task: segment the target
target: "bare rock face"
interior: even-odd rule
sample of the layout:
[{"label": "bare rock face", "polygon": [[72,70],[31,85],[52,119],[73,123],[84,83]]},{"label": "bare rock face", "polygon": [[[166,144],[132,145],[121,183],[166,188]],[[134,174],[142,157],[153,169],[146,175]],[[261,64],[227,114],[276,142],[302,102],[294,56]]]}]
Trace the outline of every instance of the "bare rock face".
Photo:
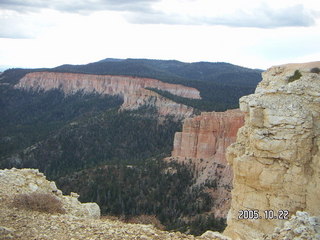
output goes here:
[{"label": "bare rock face", "polygon": [[53,89],[60,89],[66,94],[72,94],[82,90],[85,93],[97,93],[111,95],[120,95],[125,99],[121,109],[136,109],[141,106],[146,104],[157,108],[162,115],[174,115],[188,117],[193,114],[193,109],[182,104],[179,104],[167,99],[152,91],[145,89],[148,88],[153,88],[169,92],[180,97],[195,99],[201,99],[200,93],[197,89],[177,84],[166,83],[155,79],[125,76],[100,75],[52,72],[33,72],[25,75],[15,86],[15,88],[30,90],[42,90],[47,91]]},{"label": "bare rock face", "polygon": [[[234,239],[260,239],[265,234],[271,233],[274,228],[282,225],[285,220],[277,219],[266,219],[264,210],[271,210],[278,219],[282,210],[288,210],[290,216],[298,211],[304,211],[316,216],[320,215],[319,201],[320,197],[320,104],[320,62],[302,64],[291,64],[273,67],[263,73],[263,80],[258,86],[254,94],[240,98],[240,108],[245,114],[245,125],[239,131],[237,141],[228,148],[227,159],[233,167],[234,177],[231,208],[228,217],[228,225],[224,233]],[[253,215],[246,217],[250,219],[238,219],[241,210],[257,210],[261,219],[251,219]]]},{"label": "bare rock face", "polygon": [[205,158],[215,158],[218,163],[226,163],[225,154],[226,149],[231,143],[235,142],[238,129],[244,125],[244,115],[238,110],[229,110],[225,112],[202,112],[200,116],[192,118],[185,119],[182,132],[176,132],[174,140],[174,148],[172,152],[173,157],[180,156],[178,157],[198,158],[196,159]]},{"label": "bare rock face", "polygon": [[273,233],[266,237],[266,240],[271,240],[292,239],[297,239],[295,240],[302,239],[320,239],[320,217],[311,216],[306,212],[302,212],[298,211],[295,216],[292,216],[290,220],[285,222],[283,228],[276,228]]},{"label": "bare rock face", "polygon": [[72,192],[70,196],[66,196],[62,194],[61,190],[57,189],[55,182],[48,181],[43,174],[36,169],[14,169],[10,169],[0,170],[0,197],[0,201],[5,199],[14,197],[18,194],[43,193],[55,196],[58,199],[62,202],[63,209],[67,212],[66,213],[74,216],[95,219],[100,219],[100,210],[99,206],[95,203],[80,203],[78,200],[79,195]]},{"label": "bare rock face", "polygon": [[162,96],[157,93],[147,89],[141,89],[129,95],[124,95],[124,102],[121,107],[121,110],[135,110],[143,106],[148,106],[155,107],[158,111],[159,115],[162,116],[172,115],[179,119],[182,119],[194,116],[194,110],[193,108],[170,100]]},{"label": "bare rock face", "polygon": [[195,164],[197,175],[196,185],[211,182],[215,182],[217,186],[208,190],[215,200],[214,208],[211,210],[215,217],[226,218],[230,206],[232,182],[233,175],[231,167],[227,163],[225,156],[226,149],[230,144],[235,142],[238,129],[244,125],[244,114],[238,109],[234,110],[229,110],[225,112],[202,112],[200,116],[192,118],[185,119],[182,132],[176,132],[174,140],[174,148],[170,160],[177,160],[175,161]]}]

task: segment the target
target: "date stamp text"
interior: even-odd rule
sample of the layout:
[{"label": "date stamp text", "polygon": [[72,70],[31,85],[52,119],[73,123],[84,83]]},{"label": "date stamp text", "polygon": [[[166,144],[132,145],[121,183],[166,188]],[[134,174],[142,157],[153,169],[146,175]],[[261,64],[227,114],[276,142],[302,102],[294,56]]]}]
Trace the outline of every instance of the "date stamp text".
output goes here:
[{"label": "date stamp text", "polygon": [[238,217],[236,217],[240,220],[242,220],[251,219],[249,220],[256,219],[260,219],[273,220],[271,219],[278,220],[288,220],[289,218],[289,211],[287,210],[280,210],[276,211],[272,210],[266,210],[262,211],[256,210],[239,210],[238,213]]}]

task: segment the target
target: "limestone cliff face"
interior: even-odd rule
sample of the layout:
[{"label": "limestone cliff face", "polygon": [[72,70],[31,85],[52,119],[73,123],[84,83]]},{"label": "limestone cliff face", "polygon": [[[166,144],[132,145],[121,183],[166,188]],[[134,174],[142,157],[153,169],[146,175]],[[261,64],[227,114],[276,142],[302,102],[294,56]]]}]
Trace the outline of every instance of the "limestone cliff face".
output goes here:
[{"label": "limestone cliff face", "polygon": [[200,116],[192,118],[185,119],[182,132],[176,132],[174,140],[174,148],[172,152],[172,159],[182,162],[188,163],[190,161],[195,164],[198,173],[197,180],[197,184],[201,184],[210,181],[214,181],[218,184],[216,189],[213,188],[209,189],[215,201],[213,212],[215,216],[225,218],[230,207],[230,203],[231,195],[230,190],[232,186],[232,169],[228,165],[225,156],[226,149],[231,143],[235,142],[238,129],[244,125],[244,114],[238,109],[236,110],[229,110],[225,112],[202,112]]},{"label": "limestone cliff face", "polygon": [[[265,234],[271,233],[274,227],[282,225],[284,220],[275,219],[265,220],[264,210],[273,210],[275,215],[279,216],[278,210],[288,210],[291,215],[302,210],[316,216],[320,215],[319,201],[320,197],[320,106],[320,62],[302,64],[291,64],[273,67],[263,73],[263,80],[258,86],[254,94],[240,98],[240,108],[245,114],[245,125],[239,131],[237,141],[228,148],[227,159],[233,167],[234,175],[231,210],[228,215],[228,226],[224,233],[236,239],[260,239]],[[239,210],[258,210],[262,219],[254,219],[238,220]]]},{"label": "limestone cliff face", "polygon": [[[160,112],[166,114],[179,115],[188,117],[192,115],[193,109],[184,105],[173,102],[145,88],[155,88],[160,90],[167,91],[175,95],[187,98],[200,99],[200,93],[197,89],[176,84],[165,83],[155,79],[126,76],[99,75],[68,73],[46,72],[33,72],[25,75],[14,88],[16,88],[47,91],[53,89],[60,89],[66,94],[72,94],[79,91],[82,91],[86,93],[97,93],[111,95],[121,95],[124,99],[124,103],[121,109],[135,109],[147,103],[148,105],[157,107]],[[176,112],[177,110],[181,110],[181,112]]]}]

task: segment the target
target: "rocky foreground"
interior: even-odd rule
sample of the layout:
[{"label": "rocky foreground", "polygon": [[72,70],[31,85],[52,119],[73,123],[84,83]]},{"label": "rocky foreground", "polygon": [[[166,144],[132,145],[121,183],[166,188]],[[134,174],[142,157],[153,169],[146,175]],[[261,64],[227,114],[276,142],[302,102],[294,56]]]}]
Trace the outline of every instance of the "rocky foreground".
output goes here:
[{"label": "rocky foreground", "polygon": [[[120,221],[110,220],[104,218],[100,219],[100,209],[95,203],[81,204],[77,199],[78,195],[74,193],[69,196],[63,196],[60,190],[57,189],[54,182],[47,181],[44,175],[37,170],[31,169],[13,169],[9,170],[0,170],[0,239],[48,239],[52,240],[57,239],[87,239],[146,239],[207,239],[228,240],[229,238],[223,236],[218,233],[208,231],[200,237],[196,237],[176,232],[169,232],[158,230],[153,225],[133,224],[128,224]],[[41,193],[53,196],[61,202],[65,213],[45,212],[25,208],[14,204],[14,197],[30,193]]]},{"label": "rocky foreground", "polygon": [[[129,224],[104,218],[99,219],[100,209],[95,203],[81,204],[77,199],[78,195],[74,193],[69,196],[63,196],[60,190],[57,189],[54,182],[50,182],[45,179],[44,175],[33,169],[13,169],[9,170],[0,170],[0,239],[23,239],[27,240],[42,239],[64,239],[68,240],[89,239],[142,239],[146,240],[159,239],[175,239],[230,240],[232,239],[215,232],[208,231],[201,236],[197,237],[176,232],[169,232],[158,230],[153,225],[133,224]],[[283,228],[276,228],[273,233],[260,238],[266,240],[297,239],[320,239],[320,218],[310,216],[305,212],[299,212],[288,221],[285,222]],[[35,193],[48,195],[57,199],[61,202],[64,212],[60,213],[52,211],[58,209],[46,209],[46,211],[41,211],[33,209],[20,205],[16,205],[15,200],[18,196],[25,194],[31,195]],[[50,201],[48,201],[46,206],[51,205]]]}]

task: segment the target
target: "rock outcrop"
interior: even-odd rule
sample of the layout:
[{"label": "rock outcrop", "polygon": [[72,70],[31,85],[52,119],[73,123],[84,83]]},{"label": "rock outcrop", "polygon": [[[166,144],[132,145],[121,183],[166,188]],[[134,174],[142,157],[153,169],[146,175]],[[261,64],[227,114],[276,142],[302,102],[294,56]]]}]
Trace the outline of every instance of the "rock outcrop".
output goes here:
[{"label": "rock outcrop", "polygon": [[185,119],[182,132],[176,132],[174,140],[174,147],[172,153],[172,157],[182,157],[202,159],[215,158],[216,162],[226,164],[225,155],[226,149],[231,143],[235,142],[238,129],[244,125],[244,114],[238,109],[235,110],[229,110],[225,112],[202,112],[200,116],[192,118]]},{"label": "rock outcrop", "polygon": [[99,75],[85,74],[50,72],[33,72],[25,75],[14,87],[17,88],[36,91],[41,90],[47,91],[53,89],[60,89],[66,94],[72,94],[82,90],[85,93],[95,93],[111,95],[120,95],[125,99],[121,109],[136,109],[141,106],[146,104],[157,108],[161,114],[189,117],[193,114],[193,109],[182,104],[179,104],[163,97],[156,93],[147,89],[148,88],[152,88],[168,92],[181,97],[195,99],[200,99],[200,93],[197,89],[177,84],[166,83],[155,79],[126,76]]},{"label": "rock outcrop", "polygon": [[184,120],[183,131],[175,133],[174,144],[171,160],[182,162],[195,164],[197,175],[196,185],[200,185],[204,183],[214,183],[212,188],[208,189],[215,200],[214,208],[212,210],[213,214],[217,217],[225,218],[230,207],[232,180],[233,176],[231,167],[227,163],[225,156],[226,149],[231,143],[235,142],[238,129],[244,125],[244,114],[238,109],[234,110],[229,110],[225,112],[202,112],[200,116],[189,118]]},{"label": "rock outcrop", "polygon": [[271,240],[294,239],[313,239],[317,240],[320,239],[320,217],[310,216],[307,212],[303,212],[297,211],[296,215],[292,216],[290,220],[285,222],[283,228],[280,229],[279,227],[276,228],[273,233],[266,237],[266,240]]},{"label": "rock outcrop", "polygon": [[45,176],[36,169],[16,169],[15,168],[8,170],[9,169],[0,170],[0,202],[7,198],[11,198],[19,194],[40,193],[48,194],[53,196],[57,198],[62,204],[62,206],[66,213],[75,216],[95,219],[100,218],[100,210],[99,206],[95,203],[80,203],[78,200],[79,195],[72,192],[70,196],[66,196],[62,194],[61,190],[57,189],[55,182],[48,181]]},{"label": "rock outcrop", "polygon": [[[33,239],[59,239],[68,240],[72,239],[77,240],[98,239],[123,240],[139,239],[152,240],[176,240],[180,239],[201,240],[231,240],[228,238],[218,233],[209,231],[198,237],[177,232],[168,232],[157,229],[153,225],[133,224],[129,224],[103,217],[99,219],[95,218],[88,214],[82,206],[86,206],[78,202],[77,198],[77,194],[73,193],[72,196],[62,196],[61,191],[57,189],[54,182],[47,181],[42,173],[34,169],[7,169],[5,170],[0,170],[0,239],[30,240]],[[12,207],[12,197],[17,194],[27,194],[33,192],[40,192],[53,195],[62,201],[67,213],[62,214],[60,213],[51,213],[35,211],[31,209]]]},{"label": "rock outcrop", "polygon": [[[271,233],[275,227],[280,227],[283,223],[281,211],[287,209],[289,217],[299,211],[305,211],[312,215],[319,216],[320,212],[319,204],[320,196],[320,91],[320,62],[302,64],[291,64],[272,67],[263,73],[263,80],[258,86],[254,94],[240,98],[240,108],[245,114],[245,125],[239,131],[237,141],[227,149],[227,159],[232,166],[234,174],[231,209],[228,215],[228,225],[224,233],[235,239],[261,239],[263,235]],[[271,210],[275,216],[270,219],[266,219],[265,210]],[[245,216],[239,218],[241,210],[249,210]],[[252,214],[254,209],[259,215]]]},{"label": "rock outcrop", "polygon": [[177,103],[162,96],[157,93],[147,89],[141,89],[129,95],[124,95],[124,102],[121,107],[121,110],[135,110],[143,106],[148,106],[156,108],[160,116],[165,116],[170,115],[174,116],[178,119],[182,119],[190,117],[194,115],[194,110],[193,108],[183,104]]}]

